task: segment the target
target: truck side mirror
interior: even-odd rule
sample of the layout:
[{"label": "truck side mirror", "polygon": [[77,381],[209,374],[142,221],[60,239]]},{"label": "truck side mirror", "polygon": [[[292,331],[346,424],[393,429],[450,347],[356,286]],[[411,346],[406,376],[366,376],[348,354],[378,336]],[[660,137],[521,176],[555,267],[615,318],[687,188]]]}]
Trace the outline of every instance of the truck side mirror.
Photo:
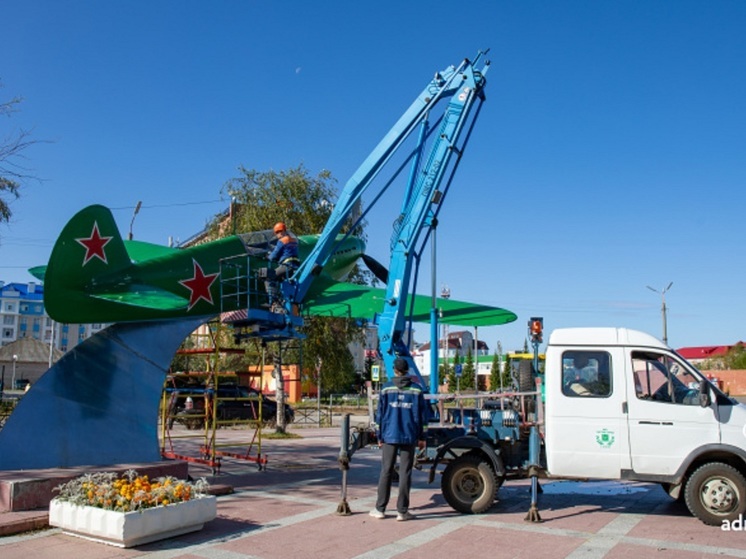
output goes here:
[{"label": "truck side mirror", "polygon": [[709,387],[709,383],[704,380],[699,382],[699,392],[698,396],[699,400],[699,405],[704,408],[711,406],[711,397]]}]

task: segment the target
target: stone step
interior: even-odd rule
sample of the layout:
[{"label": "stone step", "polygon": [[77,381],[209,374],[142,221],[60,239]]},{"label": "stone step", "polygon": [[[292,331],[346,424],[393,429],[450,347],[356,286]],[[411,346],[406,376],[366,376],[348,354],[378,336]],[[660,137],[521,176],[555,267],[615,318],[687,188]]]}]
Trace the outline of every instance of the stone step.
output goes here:
[{"label": "stone step", "polygon": [[0,471],[0,512],[6,512],[29,511],[48,507],[49,503],[55,496],[54,488],[63,483],[87,473],[104,472],[113,472],[119,474],[131,469],[136,471],[140,475],[147,474],[150,479],[165,476],[172,476],[179,479],[187,479],[188,473],[188,463],[183,461],[162,461],[152,463],[122,464],[103,466],[93,466],[69,468],[11,471]]}]

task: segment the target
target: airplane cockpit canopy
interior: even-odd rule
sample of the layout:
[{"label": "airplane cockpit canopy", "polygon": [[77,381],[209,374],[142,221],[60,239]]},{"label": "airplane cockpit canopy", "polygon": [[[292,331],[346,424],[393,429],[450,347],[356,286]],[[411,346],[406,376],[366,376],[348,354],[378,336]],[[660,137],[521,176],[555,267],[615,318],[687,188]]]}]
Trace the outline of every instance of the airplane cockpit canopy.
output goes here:
[{"label": "airplane cockpit canopy", "polygon": [[277,239],[274,233],[271,229],[241,234],[238,235],[245,247],[248,255],[255,256],[259,255],[263,256],[275,246]]}]

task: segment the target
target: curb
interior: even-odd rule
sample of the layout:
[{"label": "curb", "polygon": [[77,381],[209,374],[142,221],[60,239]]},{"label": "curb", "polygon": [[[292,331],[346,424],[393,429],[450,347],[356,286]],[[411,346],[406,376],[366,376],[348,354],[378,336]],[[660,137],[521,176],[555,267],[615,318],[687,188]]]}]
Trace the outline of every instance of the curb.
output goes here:
[{"label": "curb", "polygon": [[[6,513],[0,514],[0,537],[8,536],[48,528],[49,526],[49,513],[47,509],[32,511],[21,513]],[[8,516],[17,517],[9,520]]]}]

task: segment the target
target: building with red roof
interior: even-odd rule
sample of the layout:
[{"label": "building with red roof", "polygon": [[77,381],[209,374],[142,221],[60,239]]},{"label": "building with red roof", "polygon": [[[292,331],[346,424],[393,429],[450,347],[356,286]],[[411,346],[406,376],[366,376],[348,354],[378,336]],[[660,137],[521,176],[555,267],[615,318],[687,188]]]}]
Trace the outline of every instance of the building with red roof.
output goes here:
[{"label": "building with red roof", "polygon": [[680,348],[676,350],[680,355],[689,361],[694,364],[700,363],[706,360],[713,359],[722,359],[733,347],[745,345],[743,341],[740,341],[733,345],[705,346],[688,347]]}]

